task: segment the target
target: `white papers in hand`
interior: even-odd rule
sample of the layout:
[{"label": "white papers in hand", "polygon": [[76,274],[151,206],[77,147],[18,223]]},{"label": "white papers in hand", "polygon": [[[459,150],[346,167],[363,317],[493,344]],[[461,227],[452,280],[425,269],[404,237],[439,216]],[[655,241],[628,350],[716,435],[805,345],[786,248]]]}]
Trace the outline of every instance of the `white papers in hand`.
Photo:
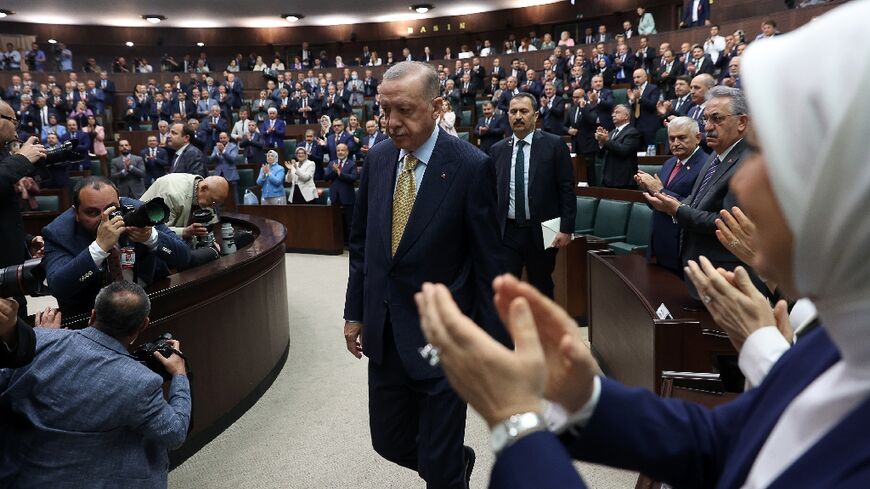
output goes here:
[{"label": "white papers in hand", "polygon": [[544,250],[553,247],[553,242],[556,236],[560,231],[561,218],[559,217],[541,223],[542,228],[543,242]]}]

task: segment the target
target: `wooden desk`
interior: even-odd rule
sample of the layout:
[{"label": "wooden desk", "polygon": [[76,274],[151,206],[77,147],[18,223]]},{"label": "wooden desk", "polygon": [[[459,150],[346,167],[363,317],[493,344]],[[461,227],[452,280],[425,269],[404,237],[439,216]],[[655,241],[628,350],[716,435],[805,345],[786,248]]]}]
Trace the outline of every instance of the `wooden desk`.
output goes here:
[{"label": "wooden desk", "polygon": [[[152,305],[149,328],[139,336],[137,344],[153,340],[167,331],[180,341],[193,373],[190,378],[193,398],[192,430],[185,443],[169,455],[174,466],[179,464],[223,431],[256,402],[272,383],[286,361],[289,344],[289,317],[284,259],[284,227],[279,223],[258,217],[226,213],[221,216],[236,227],[252,231],[256,237],[253,243],[237,252],[196,268],[173,274],[147,288]],[[64,318],[65,327],[80,328],[87,326],[87,316]]]},{"label": "wooden desk", "polygon": [[554,271],[552,275],[554,283],[554,300],[582,325],[586,325],[588,310],[587,304],[588,296],[588,261],[586,256],[589,250],[599,250],[608,248],[607,242],[593,236],[577,236],[570,245],[558,252]]},{"label": "wooden desk", "polygon": [[339,255],[344,252],[343,239],[342,216],[340,207],[314,204],[292,204],[294,205],[256,206],[250,206],[242,205],[238,206],[239,212],[262,217],[276,221],[284,225],[286,229],[285,242],[286,251],[322,254]]},{"label": "wooden desk", "polygon": [[[589,253],[589,337],[593,350],[606,374],[627,385],[641,387],[659,393],[661,372],[667,370],[686,372],[712,372],[714,358],[719,355],[736,356],[736,352],[725,334],[715,324],[706,310],[688,296],[685,285],[677,276],[660,267],[647,264],[644,258],[636,255],[617,256],[594,252]],[[656,310],[664,302],[675,320],[659,320],[656,315]],[[684,306],[700,307],[698,312],[684,311]]]}]

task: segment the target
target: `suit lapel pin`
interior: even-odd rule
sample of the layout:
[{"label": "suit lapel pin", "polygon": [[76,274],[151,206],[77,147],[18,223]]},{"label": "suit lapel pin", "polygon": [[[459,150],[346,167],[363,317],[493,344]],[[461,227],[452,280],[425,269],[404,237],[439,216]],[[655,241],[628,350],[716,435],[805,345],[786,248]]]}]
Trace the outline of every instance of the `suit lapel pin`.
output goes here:
[{"label": "suit lapel pin", "polygon": [[447,180],[447,176],[446,172],[442,172],[440,176],[441,179],[443,180]]}]

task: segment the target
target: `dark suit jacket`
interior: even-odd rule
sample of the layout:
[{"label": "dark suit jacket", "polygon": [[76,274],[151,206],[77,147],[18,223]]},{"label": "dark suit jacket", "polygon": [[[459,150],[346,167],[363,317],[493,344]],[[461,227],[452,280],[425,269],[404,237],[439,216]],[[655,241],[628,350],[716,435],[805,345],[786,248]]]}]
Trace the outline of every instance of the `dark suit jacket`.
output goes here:
[{"label": "dark suit jacket", "polygon": [[112,106],[114,103],[114,96],[116,92],[116,88],[114,82],[111,80],[107,79],[105,88],[102,84],[102,80],[97,80],[96,83],[97,87],[103,91],[105,102],[108,106]]},{"label": "dark suit jacket", "polygon": [[333,204],[349,205],[353,205],[355,200],[355,192],[354,183],[358,180],[359,176],[355,162],[350,159],[346,159],[342,167],[341,175],[333,170],[333,165],[337,160],[332,161],[326,165],[324,179],[332,182],[330,186],[330,197]]},{"label": "dark suit jacket", "polygon": [[608,187],[635,187],[633,176],[637,173],[638,165],[637,153],[641,143],[641,134],[629,124],[622,129],[614,139],[612,130],[607,143],[599,150],[599,154],[604,160],[602,185]]},{"label": "dark suit jacket", "polygon": [[156,147],[156,156],[154,160],[149,160],[150,148],[145,147],[139,154],[145,163],[146,170],[152,180],[164,175],[169,164],[169,157],[167,152],[164,148]]},{"label": "dark suit jacket", "polygon": [[703,58],[698,63],[694,59],[690,62],[695,65],[694,77],[700,74],[708,74],[712,75],[715,71],[715,67],[709,55],[705,54]]},{"label": "dark suit jacket", "polygon": [[[486,117],[481,117],[478,121],[474,129],[474,134],[478,137],[479,147],[482,151],[489,153],[490,148],[496,143],[502,140],[510,131],[507,118],[503,115],[494,115],[491,118],[489,126],[486,123]],[[481,136],[480,127],[488,127],[487,131]]]},{"label": "dark suit jacket", "polygon": [[[48,283],[64,315],[87,312],[92,309],[97,293],[106,284],[105,261],[102,268],[96,266],[88,250],[89,245],[94,241],[94,235],[80,226],[76,221],[73,209],[68,209],[43,229],[43,236],[45,240],[45,255],[42,262],[47,274]],[[135,244],[136,256],[134,271],[137,278],[149,284],[160,278],[167,276],[170,268],[182,268],[188,265],[190,257],[189,247],[165,225],[161,224],[156,227],[159,236],[156,249],[152,252],[141,244]],[[119,202],[123,204],[142,205],[139,201],[122,197]]]},{"label": "dark suit jacket", "polygon": [[635,117],[635,105],[631,105],[631,111],[632,122],[635,128],[644,135],[644,140],[645,144],[654,144],[656,132],[661,127],[661,121],[657,112],[657,104],[661,95],[659,88],[652,83],[647,83],[645,89],[636,103],[640,105],[640,117]]},{"label": "dark suit jacket", "polygon": [[[559,136],[536,130],[532,140],[529,165],[529,186],[527,190],[529,205],[529,214],[533,229],[536,234],[541,234],[540,223],[557,217],[561,218],[561,233],[573,234],[576,210],[576,200],[574,189],[573,167],[567,146]],[[498,219],[500,231],[503,235],[507,218],[510,196],[511,163],[514,137],[496,143],[490,150],[496,169],[498,196]],[[542,251],[543,249],[542,238],[536,241]]]},{"label": "dark suit jacket", "polygon": [[693,0],[687,0],[687,3],[684,9],[684,13],[682,19],[686,26],[703,26],[706,20],[708,20],[710,15],[710,0],[700,0],[698,7],[698,20],[693,23],[692,18],[693,13],[692,10]]},{"label": "dark suit jacket", "polygon": [[597,104],[591,107],[596,115],[597,124],[600,125],[609,131],[614,129],[615,126],[612,120],[612,113],[615,103],[612,90],[603,87],[599,94],[599,100]]},{"label": "dark suit jacket", "polygon": [[493,166],[489,157],[470,144],[439,130],[437,142],[418,190],[414,206],[395,256],[391,256],[391,231],[393,196],[400,151],[391,140],[379,143],[369,153],[359,189],[350,237],[350,266],[344,314],[345,319],[363,321],[362,342],[364,352],[372,362],[381,363],[384,356],[384,337],[387,320],[392,324],[390,331],[407,374],[415,380],[443,377],[443,370],[431,365],[417,353],[426,342],[420,327],[414,297],[424,282],[443,283],[449,288],[462,312],[475,318],[490,335],[504,342],[508,342],[504,328],[493,314],[491,281],[502,270],[499,252],[501,246],[496,218],[496,193]]},{"label": "dark suit jacket", "polygon": [[506,89],[501,92],[497,105],[497,108],[504,113],[508,112],[510,102],[514,95],[512,91]]},{"label": "dark suit jacket", "polygon": [[506,72],[504,67],[500,66],[498,67],[490,67],[488,71],[487,72],[487,76],[491,77],[494,76],[498,76],[499,80],[506,77]]},{"label": "dark suit jacket", "polygon": [[559,96],[555,96],[551,107],[544,106],[540,108],[542,115],[542,122],[541,129],[546,132],[560,136],[565,134],[564,119],[565,119],[566,105],[565,99]]},{"label": "dark suit jacket", "polygon": [[278,118],[275,121],[273,131],[269,133],[270,123],[270,119],[266,118],[261,125],[260,131],[263,135],[266,148],[282,148],[286,125],[282,119]]},{"label": "dark suit jacket", "polygon": [[[647,252],[647,257],[655,257],[658,264],[681,274],[683,265],[680,255],[679,243],[680,229],[670,215],[654,210],[652,214],[649,246]],[[685,199],[691,192],[695,182],[709,155],[699,147],[693,156],[689,158],[672,182],[668,183],[669,177],[677,162],[677,157],[672,157],[663,164],[659,177],[664,185],[662,192],[681,201]]]},{"label": "dark suit jacket", "polygon": [[337,142],[334,131],[327,136],[326,142],[330,161],[333,161],[337,159],[336,148],[338,144],[346,144],[351,154],[355,148],[355,143],[351,134],[344,130],[339,136]]},{"label": "dark suit jacket", "polygon": [[11,351],[7,352],[5,348],[0,348],[0,368],[13,368],[22,366],[28,364],[34,356],[36,339],[33,328],[19,317],[15,326],[16,330],[16,347]]},{"label": "dark suit jacket", "polygon": [[[729,180],[737,170],[746,150],[746,143],[743,139],[731,151],[718,167],[704,192],[693,205],[704,177],[716,156],[714,152],[700,171],[690,194],[683,202],[688,205],[680,206],[674,218],[681,228],[681,257],[684,266],[688,260],[697,260],[700,255],[706,256],[715,266],[731,270],[742,263],[725,247],[721,244],[715,235],[715,220],[719,218],[719,211],[737,205],[736,198],[729,188]],[[697,295],[693,285],[687,280],[690,293],[693,297]]]},{"label": "dark suit jacket", "polygon": [[255,132],[252,138],[246,137],[250,134],[246,131],[244,137],[239,140],[239,153],[245,156],[246,162],[249,164],[262,164],[266,161],[264,152],[265,144],[263,135],[259,132]]},{"label": "dark suit jacket", "polygon": [[[75,136],[78,141],[76,148],[77,150],[82,156],[80,160],[71,161],[70,163],[78,165],[82,165],[83,168],[89,168],[90,162],[90,158],[88,154],[91,143],[90,135],[82,130],[77,131]],[[73,135],[71,133],[67,132],[65,136],[61,139],[60,143],[72,139]]]},{"label": "dark suit jacket", "polygon": [[567,128],[573,128],[579,130],[574,139],[574,152],[583,155],[593,155],[599,151],[598,144],[594,137],[595,132],[598,126],[598,116],[595,110],[587,103],[582,109],[573,105],[568,109],[565,123]]},{"label": "dark suit jacket", "polygon": [[0,163],[0,236],[4,237],[0,241],[0,268],[23,263],[30,258],[29,247],[30,236],[24,233],[21,213],[19,209],[19,196],[14,189],[14,185],[23,177],[33,174],[35,170],[34,166],[22,155],[6,156]]},{"label": "dark suit jacket", "polygon": [[171,163],[168,173],[187,173],[199,175],[205,177],[208,175],[203,154],[198,148],[191,143],[177,159]]},{"label": "dark suit jacket", "polygon": [[[522,438],[499,456],[493,470],[489,487],[504,489],[558,488],[577,489],[585,487],[568,456],[584,461],[638,471],[674,487],[696,487],[734,489],[742,487],[761,449],[785,410],[805,388],[840,360],[840,355],[824,328],[815,328],[779,359],[761,385],[742,394],[733,401],[710,410],[693,402],[660,398],[648,390],[625,387],[614,381],[603,379],[600,400],[589,423],[579,432],[568,432],[560,437],[545,431]],[[855,433],[866,433],[870,428],[870,401],[865,400],[841,420],[794,463],[775,478],[769,487],[775,489],[802,487],[867,487],[870,483],[870,447]]]}]

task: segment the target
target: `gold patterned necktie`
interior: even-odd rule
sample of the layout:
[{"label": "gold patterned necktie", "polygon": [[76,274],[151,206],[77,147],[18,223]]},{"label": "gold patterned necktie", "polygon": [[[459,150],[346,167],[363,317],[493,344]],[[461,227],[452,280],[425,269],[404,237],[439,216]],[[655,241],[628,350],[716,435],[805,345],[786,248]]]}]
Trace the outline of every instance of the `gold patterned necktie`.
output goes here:
[{"label": "gold patterned necktie", "polygon": [[394,256],[404,233],[416,196],[416,185],[414,172],[419,160],[411,154],[407,154],[404,159],[404,164],[401,172],[398,178],[393,201],[391,245],[391,256]]}]

